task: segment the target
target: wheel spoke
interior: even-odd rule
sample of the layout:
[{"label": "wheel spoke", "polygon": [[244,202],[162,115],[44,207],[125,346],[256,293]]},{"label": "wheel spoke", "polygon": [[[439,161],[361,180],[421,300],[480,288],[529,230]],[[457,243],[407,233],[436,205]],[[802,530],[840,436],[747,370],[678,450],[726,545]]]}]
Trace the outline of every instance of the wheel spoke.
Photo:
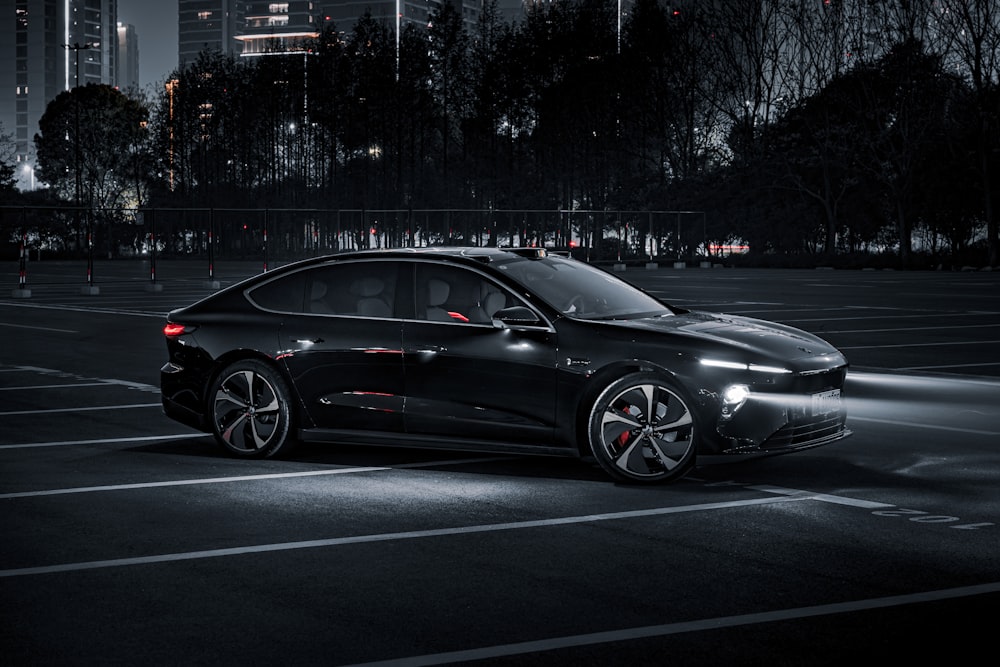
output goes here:
[{"label": "wheel spoke", "polygon": [[656,414],[656,405],[655,400],[656,388],[652,385],[643,385],[638,388],[642,393],[646,401],[646,407],[645,411],[646,423],[651,424]]},{"label": "wheel spoke", "polygon": [[280,409],[280,404],[276,396],[272,392],[270,403],[266,406],[260,407],[256,409],[258,415],[264,414],[268,414],[277,413]]},{"label": "wheel spoke", "polygon": [[257,419],[253,419],[250,424],[252,436],[257,450],[265,446],[270,438],[270,433],[264,438],[260,433],[260,427],[264,425]]},{"label": "wheel spoke", "polygon": [[653,429],[655,433],[661,433],[665,431],[676,430],[688,425],[692,424],[693,420],[689,412],[685,411],[683,415],[675,421],[657,426]]},{"label": "wheel spoke", "polygon": [[602,428],[612,424],[623,424],[629,428],[641,428],[642,424],[637,421],[626,412],[610,407],[604,414],[602,418]]},{"label": "wheel spoke", "polygon": [[621,453],[615,461],[615,465],[627,472],[634,474],[649,474],[651,471],[643,455],[641,444],[644,438],[638,437],[633,439]]},{"label": "wheel spoke", "polygon": [[661,442],[654,438],[648,438],[649,443],[656,453],[661,464],[668,470],[673,470],[679,464],[690,445],[688,441],[683,441],[684,447],[682,451],[678,454],[668,454],[663,448]]},{"label": "wheel spoke", "polygon": [[215,399],[217,404],[221,401],[231,403],[240,407],[244,407],[248,404],[246,400],[233,395],[233,394],[225,384],[221,385],[216,393]]},{"label": "wheel spoke", "polygon": [[221,432],[221,436],[226,442],[235,446],[240,447],[241,445],[233,441],[233,437],[239,427],[245,423],[248,416],[246,412],[241,412],[233,422]]}]

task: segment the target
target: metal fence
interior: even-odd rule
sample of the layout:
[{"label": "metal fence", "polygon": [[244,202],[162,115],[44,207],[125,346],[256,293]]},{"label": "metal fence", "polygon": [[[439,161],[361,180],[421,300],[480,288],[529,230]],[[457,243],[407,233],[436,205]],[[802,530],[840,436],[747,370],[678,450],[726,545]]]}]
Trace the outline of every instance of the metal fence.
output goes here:
[{"label": "metal fence", "polygon": [[99,210],[67,207],[0,207],[0,251],[6,259],[15,257],[72,259],[97,256],[102,259],[162,257],[172,259],[186,258],[258,260],[265,265],[354,249],[439,246],[526,246],[568,249],[584,260],[601,262],[669,259],[675,261],[695,260],[707,254],[705,214],[691,211],[441,210],[390,210],[163,208]]}]

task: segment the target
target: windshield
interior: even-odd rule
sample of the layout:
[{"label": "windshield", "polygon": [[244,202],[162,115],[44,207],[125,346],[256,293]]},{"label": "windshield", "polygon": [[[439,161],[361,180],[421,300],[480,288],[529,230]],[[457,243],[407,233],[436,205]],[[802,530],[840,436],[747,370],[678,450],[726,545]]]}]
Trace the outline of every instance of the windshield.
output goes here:
[{"label": "windshield", "polygon": [[528,259],[520,258],[500,264],[497,268],[517,282],[536,294],[550,305],[566,315],[586,319],[621,319],[673,315],[672,311],[659,301],[611,274],[579,261],[552,256],[540,259]]}]

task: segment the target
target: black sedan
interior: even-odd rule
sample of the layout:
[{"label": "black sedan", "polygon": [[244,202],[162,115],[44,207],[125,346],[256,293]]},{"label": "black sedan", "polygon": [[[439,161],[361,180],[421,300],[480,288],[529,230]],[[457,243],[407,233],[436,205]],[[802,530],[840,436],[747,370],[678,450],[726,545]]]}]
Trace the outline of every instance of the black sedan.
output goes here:
[{"label": "black sedan", "polygon": [[691,469],[697,454],[788,452],[829,443],[848,435],[842,392],[848,364],[840,352],[820,338],[794,328],[748,318],[682,310],[666,304],[612,274],[579,261],[537,249],[427,248],[355,252],[302,261],[256,276],[170,314],[164,330],[170,360],[161,368],[162,401],[166,415],[213,435],[225,450],[242,457],[270,457],[285,451],[297,440],[564,455],[595,459],[613,479],[629,482],[661,482],[677,479]]}]

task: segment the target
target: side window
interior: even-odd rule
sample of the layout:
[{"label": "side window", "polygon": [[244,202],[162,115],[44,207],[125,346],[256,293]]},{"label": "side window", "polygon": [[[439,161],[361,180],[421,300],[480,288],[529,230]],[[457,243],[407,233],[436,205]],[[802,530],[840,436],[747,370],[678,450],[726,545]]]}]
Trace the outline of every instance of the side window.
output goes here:
[{"label": "side window", "polygon": [[477,273],[464,268],[421,264],[417,267],[415,288],[416,300],[416,318],[425,320],[458,323],[489,324],[495,312],[513,303],[513,297],[499,286]]},{"label": "side window", "polygon": [[305,306],[306,300],[306,275],[301,271],[272,280],[252,289],[248,294],[249,298],[259,307],[268,310],[281,312],[302,313]]},{"label": "side window", "polygon": [[305,312],[310,313],[382,318],[394,317],[395,290],[398,264],[386,261],[360,261],[315,268],[307,272],[306,285],[307,300]]}]

